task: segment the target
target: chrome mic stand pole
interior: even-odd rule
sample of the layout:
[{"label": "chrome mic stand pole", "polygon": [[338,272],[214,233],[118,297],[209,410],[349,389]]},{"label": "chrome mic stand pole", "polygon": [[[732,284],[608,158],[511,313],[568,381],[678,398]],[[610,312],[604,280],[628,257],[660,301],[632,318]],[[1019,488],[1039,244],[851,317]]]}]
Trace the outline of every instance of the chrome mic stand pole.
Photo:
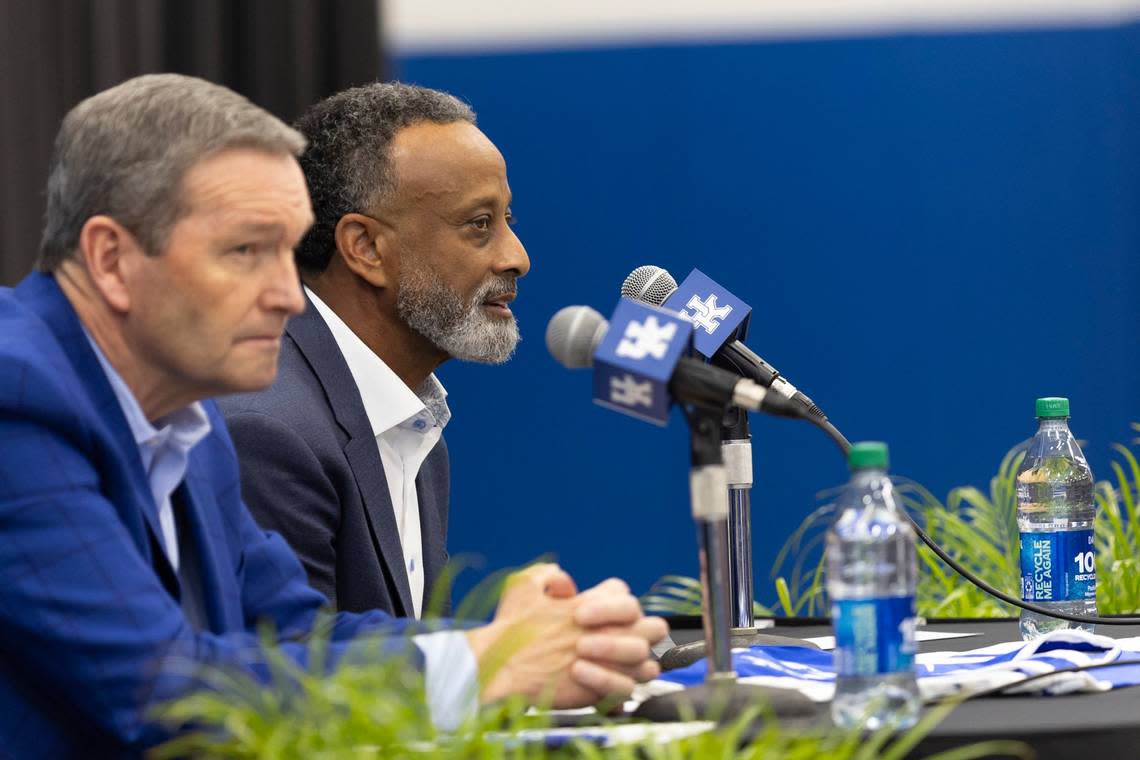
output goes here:
[{"label": "chrome mic stand pole", "polygon": [[[751,445],[747,413],[734,407],[720,413],[720,419],[707,409],[691,409],[687,412],[691,430],[693,457],[692,491],[693,511],[699,530],[705,639],[673,647],[660,658],[661,668],[668,670],[689,665],[709,653],[709,661],[718,668],[731,660],[714,649],[721,644],[720,629],[727,631],[722,643],[727,649],[765,645],[818,647],[802,640],[762,633],[754,625],[753,598],[752,547],[750,525],[750,495],[752,482]],[[715,462],[722,493],[719,500],[702,492],[698,495],[697,481],[712,488],[712,471],[707,468]],[[698,515],[711,510],[723,510],[724,519],[704,520]],[[698,469],[698,451],[706,465]],[[714,437],[707,432],[708,424],[713,424]],[[719,573],[726,575],[722,584]]]},{"label": "chrome mic stand pole", "polygon": [[[702,654],[708,655],[705,683],[676,692],[654,696],[642,703],[633,714],[653,720],[690,720],[696,717],[707,720],[730,721],[754,707],[758,703],[772,698],[773,692],[758,686],[739,683],[731,661],[732,589],[729,573],[729,490],[722,453],[721,423],[725,410],[710,410],[694,406],[686,409],[691,431],[691,471],[690,478],[692,511],[697,527],[700,556],[704,641],[674,647],[661,658],[662,667],[667,669],[666,659],[676,652],[678,660],[694,660]],[[807,702],[808,713],[815,709]]]},{"label": "chrome mic stand pole", "polygon": [[732,615],[733,635],[755,632],[751,523],[752,452],[747,413],[734,406],[726,412],[721,435],[729,503],[729,516],[727,525],[730,562],[729,568],[732,593]]},{"label": "chrome mic stand pole", "polygon": [[691,440],[691,466],[690,481],[692,513],[697,526],[703,603],[702,614],[708,665],[706,682],[736,681],[736,674],[732,667],[730,643],[730,630],[732,623],[731,597],[732,593],[729,566],[728,527],[729,510],[728,491],[722,454],[718,415],[702,409],[692,409],[689,413]]},{"label": "chrome mic stand pole", "polygon": [[728,524],[728,542],[730,553],[730,575],[733,597],[733,625],[729,643],[733,648],[760,645],[778,645],[787,641],[780,637],[760,633],[755,624],[754,609],[751,519],[751,492],[753,483],[752,448],[747,412],[734,407],[726,412],[721,433],[723,458],[726,466],[726,478],[730,508]]}]

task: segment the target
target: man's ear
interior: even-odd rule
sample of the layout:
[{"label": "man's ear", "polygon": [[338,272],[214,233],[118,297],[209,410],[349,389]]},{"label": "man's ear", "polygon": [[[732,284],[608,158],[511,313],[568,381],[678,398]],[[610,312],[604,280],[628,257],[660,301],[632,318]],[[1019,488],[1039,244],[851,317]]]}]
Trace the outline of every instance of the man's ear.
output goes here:
[{"label": "man's ear", "polygon": [[377,219],[362,214],[350,213],[341,217],[336,226],[334,234],[337,252],[347,267],[359,277],[377,288],[386,288],[393,284],[395,259],[390,255],[390,245],[386,226]]},{"label": "man's ear", "polygon": [[80,232],[78,246],[78,255],[86,266],[89,276],[95,287],[113,310],[122,313],[129,311],[131,304],[129,283],[131,271],[136,262],[132,257],[146,255],[132,233],[111,217],[97,214],[86,221]]}]

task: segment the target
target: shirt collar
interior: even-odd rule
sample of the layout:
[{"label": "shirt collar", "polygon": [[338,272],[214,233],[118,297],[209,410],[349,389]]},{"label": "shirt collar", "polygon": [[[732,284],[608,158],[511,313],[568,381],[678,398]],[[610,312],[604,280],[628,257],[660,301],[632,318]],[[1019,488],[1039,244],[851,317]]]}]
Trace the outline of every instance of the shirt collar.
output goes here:
[{"label": "shirt collar", "polygon": [[450,421],[451,414],[446,401],[446,390],[433,373],[413,392],[382,359],[373,352],[330,307],[306,286],[306,294],[328,326],[343,356],[360,393],[364,408],[374,435],[378,436],[426,411],[433,417],[435,424],[442,428]]},{"label": "shirt collar", "polygon": [[186,453],[210,432],[211,424],[201,402],[195,402],[157,420],[161,427],[157,428],[148,420],[131,390],[94,341],[87,329],[83,327],[84,333],[103,369],[122,410],[135,441],[141,448],[168,442]]}]

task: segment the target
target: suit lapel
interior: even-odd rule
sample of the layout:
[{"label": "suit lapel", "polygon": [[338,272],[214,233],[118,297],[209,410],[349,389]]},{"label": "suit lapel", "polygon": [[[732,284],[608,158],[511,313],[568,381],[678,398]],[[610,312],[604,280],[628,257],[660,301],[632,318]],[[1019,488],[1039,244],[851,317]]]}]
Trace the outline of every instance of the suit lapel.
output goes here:
[{"label": "suit lapel", "polygon": [[196,553],[202,593],[202,601],[212,631],[219,634],[243,628],[240,591],[232,582],[224,583],[223,578],[234,578],[233,570],[227,568],[219,554],[220,548],[230,545],[227,538],[220,530],[226,521],[219,519],[206,519],[206,514],[217,510],[213,490],[201,478],[202,467],[190,466],[187,471],[187,476],[181,489],[186,522],[191,534],[184,543]]},{"label": "suit lapel", "polygon": [[[446,532],[441,520],[441,503],[446,504],[447,473],[439,474],[438,469],[442,466],[435,461],[440,455],[439,448],[445,445],[440,441],[421,467],[416,479],[424,559],[424,601],[422,609],[427,610],[440,577],[446,558],[446,549],[438,539]],[[450,587],[444,598],[445,610],[434,610],[437,614],[441,612],[446,613],[449,606]],[[445,463],[447,454],[443,454]]]},{"label": "suit lapel", "polygon": [[403,562],[403,553],[388,486],[376,442],[356,384],[329,328],[308,298],[305,312],[289,320],[286,330],[308,362],[321,384],[337,422],[349,437],[344,452],[359,488],[377,552],[396,586],[402,608],[397,614],[411,617],[413,610],[410,588]]},{"label": "suit lapel", "polygon": [[[158,570],[160,577],[173,577],[174,571],[164,553],[151,551],[152,542],[162,535],[154,502],[138,448],[121,406],[73,308],[51,275],[39,273],[29,276],[18,289],[22,298],[44,321],[56,337],[99,415],[119,452],[118,461],[129,470],[128,488],[138,509],[136,513],[127,513],[124,504],[115,504],[126,526],[131,530],[137,548]],[[139,512],[143,518],[143,526],[137,519]]]}]

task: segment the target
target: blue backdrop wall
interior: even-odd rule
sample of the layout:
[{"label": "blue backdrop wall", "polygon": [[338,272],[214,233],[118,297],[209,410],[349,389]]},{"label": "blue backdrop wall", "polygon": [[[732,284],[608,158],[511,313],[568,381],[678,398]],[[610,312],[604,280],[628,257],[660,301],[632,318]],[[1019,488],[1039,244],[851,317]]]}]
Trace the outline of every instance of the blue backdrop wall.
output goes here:
[{"label": "blue backdrop wall", "polygon": [[[893,469],[942,494],[958,483],[985,487],[1004,452],[1034,430],[1033,399],[1044,394],[1072,398],[1073,424],[1099,477],[1109,476],[1110,444],[1136,436],[1128,424],[1140,415],[1140,25],[1111,28],[476,54],[407,56],[396,62],[400,78],[453,92],[474,104],[482,127],[506,155],[521,235],[533,261],[516,306],[524,337],[517,358],[502,368],[449,363],[441,371],[455,416],[447,432],[453,463],[451,553],[482,556],[486,564],[459,584],[460,594],[482,573],[551,552],[585,584],[621,574],[640,592],[662,573],[696,573],[695,540],[688,509],[686,428],[678,417],[663,431],[591,405],[588,374],[564,371],[546,353],[542,337],[548,318],[562,305],[584,303],[609,314],[624,276],[638,264],[657,263],[681,278],[696,265],[754,306],[749,344],[819,403],[848,437],[884,439],[892,446]],[[758,597],[774,599],[768,571],[781,542],[816,505],[816,493],[845,479],[844,463],[823,435],[801,423],[757,418],[754,422],[756,476],[754,520]]]}]

